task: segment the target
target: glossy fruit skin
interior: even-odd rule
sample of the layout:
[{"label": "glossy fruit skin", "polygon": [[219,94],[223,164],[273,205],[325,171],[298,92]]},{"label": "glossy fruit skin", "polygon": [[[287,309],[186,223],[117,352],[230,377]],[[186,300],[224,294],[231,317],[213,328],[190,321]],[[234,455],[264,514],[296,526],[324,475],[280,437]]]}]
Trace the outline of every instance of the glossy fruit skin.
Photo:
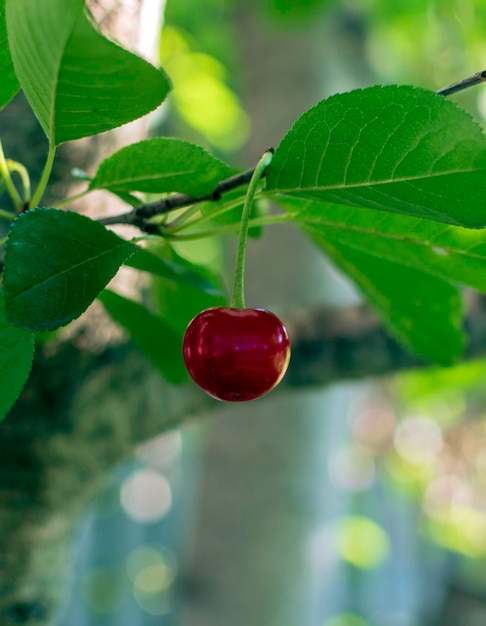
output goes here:
[{"label": "glossy fruit skin", "polygon": [[287,332],[279,318],[266,309],[256,308],[246,308],[214,307],[201,312],[190,322],[186,330],[183,343],[183,357],[189,373],[195,382],[207,393],[217,399],[230,402],[248,401],[262,396],[272,390],[282,379],[287,369],[290,358],[290,344]]}]

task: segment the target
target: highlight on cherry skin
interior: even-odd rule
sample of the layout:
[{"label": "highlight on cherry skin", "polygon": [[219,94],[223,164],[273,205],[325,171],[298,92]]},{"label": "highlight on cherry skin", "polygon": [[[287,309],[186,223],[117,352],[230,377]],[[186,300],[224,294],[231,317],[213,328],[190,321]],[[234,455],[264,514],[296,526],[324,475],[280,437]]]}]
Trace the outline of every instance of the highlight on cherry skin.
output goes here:
[{"label": "highlight on cherry skin", "polygon": [[261,397],[276,387],[285,374],[290,360],[290,343],[285,327],[278,317],[266,309],[254,308],[213,307],[198,314],[188,325],[183,339],[183,356],[188,372],[197,385],[211,396],[222,401],[235,402],[247,401]]}]

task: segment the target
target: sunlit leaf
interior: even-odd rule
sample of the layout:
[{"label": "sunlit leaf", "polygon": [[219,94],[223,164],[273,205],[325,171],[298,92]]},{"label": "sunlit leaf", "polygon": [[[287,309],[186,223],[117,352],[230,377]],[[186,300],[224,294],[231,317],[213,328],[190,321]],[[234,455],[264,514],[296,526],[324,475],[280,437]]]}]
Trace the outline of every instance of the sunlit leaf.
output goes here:
[{"label": "sunlit leaf", "polygon": [[298,224],[311,225],[313,232],[319,231],[324,238],[328,237],[345,245],[380,258],[401,263],[440,277],[449,282],[466,285],[486,292],[486,231],[466,229],[428,220],[393,214],[377,215],[375,211],[361,208],[359,209],[317,201],[281,198],[280,202],[294,217]]},{"label": "sunlit leaf", "polygon": [[[205,5],[204,17],[199,11],[195,21],[185,5],[180,13],[176,3],[168,3],[168,12],[174,16],[166,21],[161,42],[161,63],[166,68],[174,83],[175,87],[171,101],[175,111],[183,121],[218,149],[228,151],[240,148],[248,139],[250,128],[250,120],[236,94],[227,83],[233,82],[231,76],[227,76],[227,68],[211,54],[205,54],[200,51],[200,46],[205,47],[202,38],[206,38],[210,49],[219,48],[225,65],[234,54],[231,50],[230,42],[226,43],[225,39],[231,39],[232,25],[222,23],[223,16],[218,8]],[[183,30],[167,23],[171,21],[178,26],[192,22],[197,32],[196,44],[199,50],[193,49],[193,42]]]},{"label": "sunlit leaf", "polygon": [[301,116],[280,144],[267,171],[267,190],[342,204],[410,215],[475,228],[486,226],[486,140],[477,124],[465,112],[450,101],[426,90],[404,86],[386,86],[353,91],[324,100]]},{"label": "sunlit leaf", "polygon": [[76,213],[61,210],[40,208],[20,215],[12,224],[5,252],[4,283],[6,309],[10,320],[19,326],[39,331],[51,330],[66,324],[80,315],[96,297],[130,255],[136,251],[136,246],[119,237],[100,224]]},{"label": "sunlit leaf", "polygon": [[4,418],[14,404],[21,392],[29,375],[32,364],[34,344],[32,334],[28,331],[15,327],[6,319],[3,293],[0,289],[0,420]]},{"label": "sunlit leaf", "polygon": [[416,353],[425,358],[443,365],[449,365],[457,360],[463,351],[464,339],[461,328],[462,310],[462,300],[458,289],[445,280],[395,261],[384,259],[373,255],[373,247],[371,243],[368,251],[359,250],[329,235],[323,236],[322,230],[308,225],[304,228],[325,252],[355,283],[374,307],[378,310],[387,325],[395,335]]},{"label": "sunlit leaf", "polygon": [[6,15],[10,46],[14,65],[20,84],[51,143],[56,145],[71,140],[96,134],[117,127],[144,115],[156,108],[165,98],[171,86],[164,73],[101,35],[87,15],[84,0],[6,0]]},{"label": "sunlit leaf", "polygon": [[139,191],[153,193],[179,192],[200,196],[206,195],[214,190],[218,182],[230,174],[230,167],[200,147],[179,139],[158,137],[140,142],[123,148],[102,162],[90,185],[90,189],[107,189],[117,192]]}]

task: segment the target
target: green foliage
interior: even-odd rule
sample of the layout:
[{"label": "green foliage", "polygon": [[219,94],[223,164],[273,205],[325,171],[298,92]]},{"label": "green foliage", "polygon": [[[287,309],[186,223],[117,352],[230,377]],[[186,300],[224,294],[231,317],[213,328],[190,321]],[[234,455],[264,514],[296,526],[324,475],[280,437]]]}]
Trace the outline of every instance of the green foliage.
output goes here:
[{"label": "green foliage", "polygon": [[19,84],[13,67],[7,36],[5,12],[5,4],[6,0],[0,0],[0,75],[2,78],[0,94],[0,109],[2,109],[13,97],[19,90]]},{"label": "green foliage", "polygon": [[90,185],[90,189],[106,189],[117,192],[139,191],[152,193],[181,192],[196,196],[203,196],[213,191],[218,182],[230,174],[230,167],[200,147],[182,140],[170,138],[153,138],[123,148],[102,162]]},{"label": "green foliage", "polygon": [[433,221],[392,214],[382,215],[378,221],[375,212],[368,209],[357,209],[315,201],[300,201],[285,199],[284,204],[291,212],[298,206],[295,215],[296,221],[325,233],[325,237],[380,258],[413,267],[427,274],[432,274],[452,283],[465,285],[486,292],[486,232],[482,230],[471,230],[458,227],[444,225]]},{"label": "green foliage", "polygon": [[128,330],[133,341],[144,353],[159,370],[164,377],[171,382],[178,383],[184,382],[188,376],[183,362],[181,349],[182,335],[178,333],[163,319],[139,303],[128,299],[106,288],[98,297],[107,311],[115,321]]},{"label": "green foliage", "polygon": [[[218,285],[197,267],[183,260],[175,252],[167,253],[165,246],[158,253],[152,252],[148,249],[138,248],[135,254],[126,261],[125,265],[137,270],[149,273],[164,279],[180,284],[185,284],[211,296],[219,298],[223,296],[221,289]],[[157,250],[157,246],[152,246],[153,249]],[[167,258],[170,254],[171,259]]]},{"label": "green foliage", "polygon": [[307,231],[336,264],[350,276],[366,297],[377,309],[393,332],[413,350],[427,359],[443,365],[450,365],[460,357],[464,343],[460,325],[462,313],[461,298],[459,291],[449,283],[437,277],[401,263],[373,255],[373,245],[368,241],[369,251],[363,251],[347,244],[331,235],[323,235],[319,229],[308,227]]},{"label": "green foliage", "polygon": [[28,331],[13,326],[6,318],[3,294],[0,289],[0,370],[1,374],[0,389],[0,420],[4,418],[13,405],[22,390],[29,375],[32,363],[34,344],[32,334]]},{"label": "green foliage", "polygon": [[361,207],[401,213],[474,228],[486,226],[486,143],[480,128],[464,111],[446,99],[426,90],[403,86],[389,86],[357,90],[324,100],[301,116],[280,144],[267,174],[267,190]]},{"label": "green foliage", "polygon": [[224,306],[228,304],[223,288],[217,283],[217,279],[207,270],[201,266],[196,266],[183,258],[170,246],[164,246],[157,253],[168,262],[191,271],[197,272],[200,276],[204,276],[209,283],[213,284],[216,288],[210,291],[201,289],[189,282],[177,282],[161,278],[154,283],[154,291],[158,313],[176,330],[182,335],[189,321],[202,310],[215,306]]},{"label": "green foliage", "polygon": [[6,0],[6,12],[9,43],[14,65],[19,82],[51,143],[55,146],[67,141],[96,134],[122,125],[152,111],[164,100],[171,86],[164,73],[103,37],[93,26],[86,12],[83,0]]},{"label": "green foliage", "polygon": [[[471,230],[442,224],[437,222],[393,214],[385,214],[377,221],[375,211],[368,209],[358,209],[317,201],[304,201],[293,198],[281,198],[279,203],[295,216],[296,221],[316,242],[322,250],[331,256],[336,264],[356,282],[367,297],[380,309],[389,326],[411,347],[431,360],[445,365],[459,357],[461,353],[459,292],[453,286],[464,285],[486,292],[486,233],[481,230]],[[423,300],[417,299],[420,291]]]},{"label": "green foliage", "polygon": [[136,246],[112,233],[96,222],[75,213],[51,209],[37,209],[19,216],[12,225],[5,253],[4,287],[7,315],[16,325],[36,331],[53,330],[68,323],[83,313],[130,255],[135,252]]}]

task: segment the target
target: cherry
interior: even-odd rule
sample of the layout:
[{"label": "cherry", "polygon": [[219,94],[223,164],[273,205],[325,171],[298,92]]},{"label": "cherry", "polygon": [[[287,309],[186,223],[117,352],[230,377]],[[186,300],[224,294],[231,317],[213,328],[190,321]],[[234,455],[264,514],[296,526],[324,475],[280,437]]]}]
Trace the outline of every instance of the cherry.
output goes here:
[{"label": "cherry", "polygon": [[273,389],[282,379],[287,369],[290,358],[290,344],[286,329],[278,317],[269,311],[261,308],[244,308],[214,307],[201,312],[190,322],[186,330],[183,343],[183,357],[189,373],[193,379],[205,392],[219,400],[236,402],[251,400],[262,396]]}]

